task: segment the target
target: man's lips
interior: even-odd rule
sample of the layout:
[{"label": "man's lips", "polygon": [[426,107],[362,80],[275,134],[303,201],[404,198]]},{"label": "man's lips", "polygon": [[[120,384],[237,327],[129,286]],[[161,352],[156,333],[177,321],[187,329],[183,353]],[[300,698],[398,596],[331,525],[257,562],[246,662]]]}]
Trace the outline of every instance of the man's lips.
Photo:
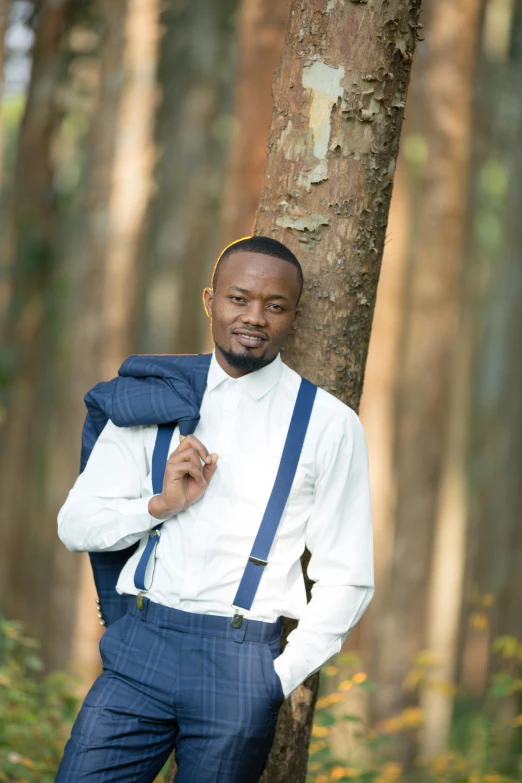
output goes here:
[{"label": "man's lips", "polygon": [[245,330],[237,331],[233,333],[236,338],[240,344],[246,347],[256,347],[260,345],[267,340],[267,337],[263,334],[259,332],[252,332]]}]

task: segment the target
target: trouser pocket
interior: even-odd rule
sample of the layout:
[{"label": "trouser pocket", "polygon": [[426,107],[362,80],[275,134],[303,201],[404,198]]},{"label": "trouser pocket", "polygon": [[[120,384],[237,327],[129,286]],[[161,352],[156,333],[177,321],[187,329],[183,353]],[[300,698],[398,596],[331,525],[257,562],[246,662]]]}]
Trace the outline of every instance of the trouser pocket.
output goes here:
[{"label": "trouser pocket", "polygon": [[270,697],[274,708],[278,710],[284,699],[284,695],[280,678],[277,673],[274,666],[274,659],[277,655],[268,644],[259,644],[262,663],[262,668],[265,686]]}]

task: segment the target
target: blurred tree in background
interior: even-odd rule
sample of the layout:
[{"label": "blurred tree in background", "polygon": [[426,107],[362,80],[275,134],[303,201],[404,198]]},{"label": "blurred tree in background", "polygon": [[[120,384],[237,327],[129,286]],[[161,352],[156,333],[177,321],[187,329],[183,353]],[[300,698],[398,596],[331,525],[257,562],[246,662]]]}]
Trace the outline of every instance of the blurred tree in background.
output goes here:
[{"label": "blurred tree in background", "polygon": [[[412,238],[405,285],[397,373],[394,461],[397,482],[394,517],[394,540],[385,593],[376,622],[377,671],[376,718],[381,721],[404,709],[412,700],[402,686],[416,652],[426,647],[430,628],[428,588],[436,534],[439,492],[448,445],[449,421],[458,428],[462,410],[453,421],[450,413],[453,360],[458,330],[458,315],[462,303],[461,288],[467,200],[467,182],[472,96],[480,6],[478,0],[440,0],[431,7],[427,61],[424,76],[425,91],[421,107],[427,153],[418,189],[414,233]],[[452,515],[450,537],[443,541],[443,579],[432,594],[439,600],[432,610],[435,615],[442,605],[443,628],[437,627],[432,641],[443,656],[454,657],[449,650],[440,648],[445,629],[457,626],[460,608],[462,548],[458,543],[465,518]],[[453,465],[452,472],[454,479],[459,466]],[[446,678],[452,680],[451,665]],[[443,589],[449,583],[450,595]]]},{"label": "blurred tree in background", "polygon": [[67,56],[64,42],[72,21],[71,4],[64,2],[44,2],[32,10],[30,23],[36,27],[32,52],[31,76],[15,154],[11,186],[3,226],[1,254],[6,303],[3,315],[1,373],[3,402],[9,412],[2,429],[2,440],[0,486],[2,525],[0,573],[3,600],[10,615],[26,620],[35,627],[42,628],[54,539],[50,526],[42,524],[41,512],[46,491],[46,455],[49,437],[49,411],[54,392],[53,375],[62,302],[59,292],[59,258],[56,251],[60,220],[59,196],[55,184],[54,144],[63,117],[58,95],[67,71]]},{"label": "blurred tree in background", "polygon": [[230,145],[230,157],[222,208],[222,232],[221,243],[224,247],[237,238],[251,234],[262,191],[272,113],[272,87],[274,76],[283,48],[290,8],[290,0],[243,0],[239,6],[237,26],[238,48],[238,66],[236,78],[233,133]]},{"label": "blurred tree in background", "polygon": [[[278,735],[265,777],[267,783],[406,780],[505,783],[522,779],[521,623],[522,501],[521,249],[522,3],[518,0],[426,0],[420,30],[416,4],[368,2],[264,0],[114,0],[0,0],[0,324],[0,610],[38,638],[45,670],[71,669],[80,675],[80,691],[88,687],[99,667],[94,587],[86,557],[67,553],[56,537],[56,513],[77,474],[84,391],[112,375],[129,352],[193,352],[211,348],[199,297],[222,245],[250,231],[272,234],[291,246],[303,263],[307,282],[300,330],[288,345],[284,359],[357,409],[367,367],[360,413],[368,436],[376,535],[377,598],[341,655],[326,668],[314,720],[317,676],[293,693],[281,712]],[[0,733],[0,781],[49,780],[76,704],[69,679],[41,680],[32,646],[16,623],[5,621],[0,640],[0,699],[4,720]],[[414,38],[426,39],[418,44],[397,168],[395,159]],[[385,231],[386,241],[367,364],[366,357]],[[305,749],[312,732],[309,772]]]},{"label": "blurred tree in background", "polygon": [[139,351],[157,353],[198,352],[205,343],[207,332],[206,320],[201,304],[202,291],[209,279],[214,261],[220,249],[219,214],[229,139],[232,132],[232,78],[235,61],[234,22],[237,0],[223,0],[217,3],[212,0],[176,0],[165,4],[161,20],[162,34],[158,75],[161,97],[156,120],[155,140],[156,148],[155,187],[149,207],[141,249],[142,273],[140,288],[141,312],[135,324],[135,340]]}]

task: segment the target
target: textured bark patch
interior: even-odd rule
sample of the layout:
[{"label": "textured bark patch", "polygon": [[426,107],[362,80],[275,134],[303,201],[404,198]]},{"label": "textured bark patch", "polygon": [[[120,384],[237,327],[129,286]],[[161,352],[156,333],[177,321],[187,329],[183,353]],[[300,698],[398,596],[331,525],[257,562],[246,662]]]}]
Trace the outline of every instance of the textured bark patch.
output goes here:
[{"label": "textured bark patch", "polygon": [[295,211],[293,215],[289,213],[277,219],[276,224],[285,228],[292,228],[298,231],[317,231],[321,225],[329,225],[329,217],[318,213],[302,214],[304,213],[298,214]]},{"label": "textured bark patch", "polygon": [[316,158],[321,159],[325,157],[328,148],[329,134],[329,117],[331,109],[338,99],[343,97],[343,90],[341,86],[341,81],[344,76],[345,71],[344,67],[333,68],[319,61],[304,66],[302,79],[303,87],[313,91],[313,98],[310,113],[310,124],[314,137],[314,154]]}]

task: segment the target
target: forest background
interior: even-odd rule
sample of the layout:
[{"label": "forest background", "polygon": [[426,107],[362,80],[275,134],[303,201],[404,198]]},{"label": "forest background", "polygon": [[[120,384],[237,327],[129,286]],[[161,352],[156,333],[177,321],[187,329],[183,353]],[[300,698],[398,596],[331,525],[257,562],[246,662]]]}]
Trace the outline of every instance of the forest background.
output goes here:
[{"label": "forest background", "polygon": [[[1,129],[0,135],[0,611],[0,781],[51,781],[79,696],[98,673],[100,628],[88,556],[69,554],[56,537],[56,514],[77,474],[84,393],[98,381],[113,377],[128,354],[209,351],[209,328],[199,301],[221,247],[251,232],[262,193],[272,111],[272,84],[287,30],[291,0],[11,0],[0,0]],[[374,315],[360,413],[368,439],[375,527],[376,597],[342,652],[324,671],[311,731],[298,738],[310,781],[454,781],[488,783],[522,780],[522,280],[522,1],[516,0],[424,0],[407,99],[376,302],[362,301]],[[325,14],[340,1],[346,15],[359,13],[365,1],[324,0]],[[277,237],[296,247],[296,227],[286,226]],[[287,706],[284,721],[297,720],[298,700]]]}]

